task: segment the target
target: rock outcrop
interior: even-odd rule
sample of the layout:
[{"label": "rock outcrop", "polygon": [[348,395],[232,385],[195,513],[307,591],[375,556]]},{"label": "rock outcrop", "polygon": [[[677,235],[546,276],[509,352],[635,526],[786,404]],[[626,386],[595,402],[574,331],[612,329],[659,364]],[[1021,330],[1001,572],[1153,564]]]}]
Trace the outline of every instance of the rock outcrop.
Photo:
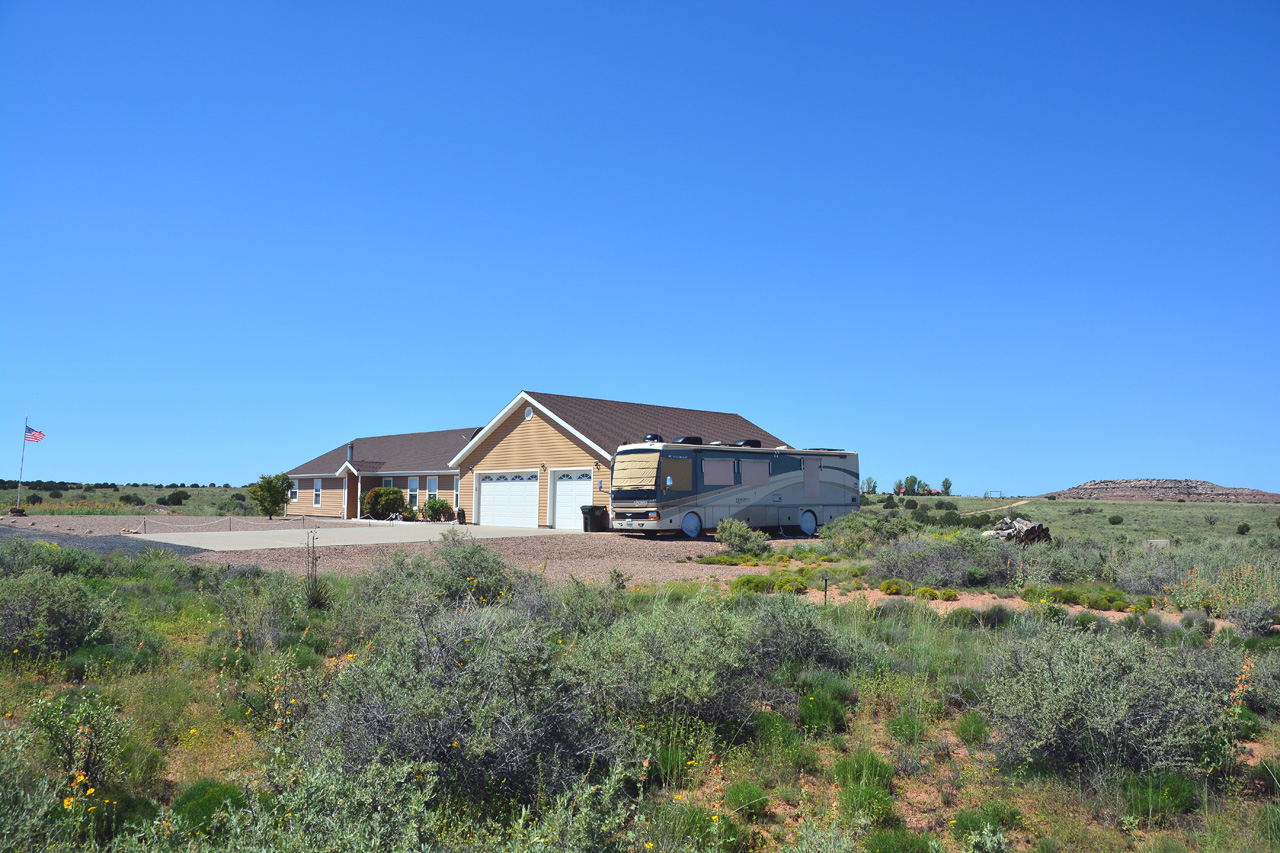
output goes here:
[{"label": "rock outcrop", "polygon": [[1109,500],[1215,502],[1280,503],[1280,494],[1251,489],[1220,486],[1206,481],[1160,479],[1093,480],[1069,489],[1050,493],[1062,499]]}]

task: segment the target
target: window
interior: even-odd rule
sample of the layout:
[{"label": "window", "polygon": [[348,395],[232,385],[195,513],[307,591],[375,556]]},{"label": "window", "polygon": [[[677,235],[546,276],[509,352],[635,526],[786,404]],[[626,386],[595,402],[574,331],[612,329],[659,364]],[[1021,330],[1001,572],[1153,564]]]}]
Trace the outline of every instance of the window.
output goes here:
[{"label": "window", "polygon": [[729,485],[734,485],[734,459],[703,459],[703,481],[706,486]]},{"label": "window", "polygon": [[382,487],[387,488],[393,487],[393,477],[384,477],[382,480]]},{"label": "window", "polygon": [[438,477],[434,476],[429,476],[427,479],[427,483],[428,499],[435,499],[438,495]]},{"label": "window", "polygon": [[[693,487],[692,459],[686,458],[680,458],[664,457],[661,461],[660,483],[663,489],[673,491],[690,491]],[[667,484],[669,478],[671,483]]]},{"label": "window", "polygon": [[454,477],[454,493],[453,504],[456,509],[460,504],[460,496],[459,492],[460,486],[460,477]]},{"label": "window", "polygon": [[408,482],[408,491],[409,495],[408,500],[410,507],[416,509],[418,506],[419,477],[409,477]]},{"label": "window", "polygon": [[322,480],[318,478],[313,479],[313,507],[321,507],[321,500]]},{"label": "window", "polygon": [[741,460],[740,465],[742,485],[747,486],[768,486],[770,481],[770,464],[768,460]]},{"label": "window", "polygon": [[291,485],[289,495],[289,500],[296,503],[299,499],[299,482],[296,480],[291,480]]}]

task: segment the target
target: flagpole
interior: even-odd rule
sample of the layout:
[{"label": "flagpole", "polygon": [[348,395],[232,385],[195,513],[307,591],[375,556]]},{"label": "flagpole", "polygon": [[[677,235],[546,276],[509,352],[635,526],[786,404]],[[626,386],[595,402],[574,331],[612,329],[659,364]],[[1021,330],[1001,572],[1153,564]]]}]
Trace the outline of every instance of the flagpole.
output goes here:
[{"label": "flagpole", "polygon": [[17,506],[21,507],[22,484],[25,459],[26,430],[29,426],[29,415],[24,418],[24,432],[22,456],[20,463],[20,474],[18,490]]}]

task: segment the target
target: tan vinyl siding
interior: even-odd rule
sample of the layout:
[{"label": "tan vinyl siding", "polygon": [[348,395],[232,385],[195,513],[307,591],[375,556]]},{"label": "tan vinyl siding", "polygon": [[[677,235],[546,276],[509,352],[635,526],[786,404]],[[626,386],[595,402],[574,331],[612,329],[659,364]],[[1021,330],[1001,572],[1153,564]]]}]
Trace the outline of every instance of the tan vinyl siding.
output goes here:
[{"label": "tan vinyl siding", "polygon": [[321,478],[321,503],[319,507],[313,505],[314,478],[298,478],[299,492],[299,501],[287,503],[287,514],[293,516],[303,516],[342,517],[343,477]]},{"label": "tan vinyl siding", "polygon": [[[593,504],[607,506],[610,486],[609,459],[600,460],[584,443],[544,417],[535,409],[532,419],[525,421],[522,406],[510,416],[459,464],[462,470],[459,494],[460,505],[465,510],[468,523],[484,522],[474,517],[478,509],[473,503],[475,471],[535,470],[539,472],[539,495],[538,524],[544,526],[548,525],[548,469],[590,468],[593,473]],[[604,480],[604,491],[599,491],[599,480]],[[443,478],[440,491],[444,491]],[[545,461],[546,469],[540,467]]]}]

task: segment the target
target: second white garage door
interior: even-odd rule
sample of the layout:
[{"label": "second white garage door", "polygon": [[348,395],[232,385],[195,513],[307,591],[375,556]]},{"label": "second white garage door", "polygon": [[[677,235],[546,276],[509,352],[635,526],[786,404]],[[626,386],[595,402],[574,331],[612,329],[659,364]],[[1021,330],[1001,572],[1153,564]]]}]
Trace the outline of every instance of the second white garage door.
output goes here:
[{"label": "second white garage door", "polygon": [[538,524],[538,473],[485,473],[478,476],[479,496],[479,520],[479,525],[525,527],[536,528]]},{"label": "second white garage door", "polygon": [[554,474],[553,527],[561,529],[582,529],[581,506],[592,504],[592,474],[590,470],[582,471],[562,471]]}]

